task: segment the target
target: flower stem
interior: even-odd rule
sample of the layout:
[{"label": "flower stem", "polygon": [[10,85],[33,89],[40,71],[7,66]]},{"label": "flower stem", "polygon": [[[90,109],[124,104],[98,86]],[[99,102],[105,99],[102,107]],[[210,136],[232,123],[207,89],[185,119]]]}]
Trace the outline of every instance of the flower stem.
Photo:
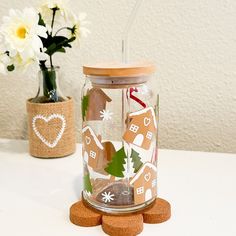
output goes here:
[{"label": "flower stem", "polygon": [[52,10],[53,12],[51,26],[51,36],[53,32],[53,29],[55,18],[56,13],[57,9],[58,8],[53,8]]},{"label": "flower stem", "polygon": [[49,59],[50,57],[50,64],[51,68],[53,68],[52,55],[50,55]]},{"label": "flower stem", "polygon": [[[52,36],[54,24],[55,20],[56,12],[58,9],[57,7],[52,9],[53,12],[51,26],[51,34],[50,35]],[[50,55],[50,64],[51,68],[53,68],[52,57],[52,55]]]},{"label": "flower stem", "polygon": [[53,68],[44,68],[46,69],[42,70],[43,80],[43,85],[44,95],[48,100],[50,102],[58,102],[59,99],[57,94],[57,90],[56,75],[57,75],[55,69]]},{"label": "flower stem", "polygon": [[61,31],[66,29],[67,30],[71,30],[69,31],[73,30],[69,27],[63,27],[58,30],[57,31],[55,34],[55,36]]}]

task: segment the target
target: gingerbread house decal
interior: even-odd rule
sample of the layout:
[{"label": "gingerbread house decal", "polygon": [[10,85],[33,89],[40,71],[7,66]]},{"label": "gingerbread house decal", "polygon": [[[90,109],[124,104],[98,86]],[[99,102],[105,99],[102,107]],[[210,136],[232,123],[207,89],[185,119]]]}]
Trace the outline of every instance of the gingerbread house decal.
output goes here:
[{"label": "gingerbread house decal", "polygon": [[135,204],[141,204],[155,197],[157,193],[157,181],[156,183],[157,175],[157,167],[152,164],[148,162],[147,161],[140,169],[134,177],[130,182],[130,183],[134,188],[134,200]]},{"label": "gingerbread house decal", "polygon": [[102,89],[96,88],[91,88],[87,93],[88,97],[89,95],[88,109],[86,115],[86,119],[89,120],[102,120],[101,114],[100,112],[106,109],[106,105],[107,103],[112,101],[110,97],[109,97],[104,93]]},{"label": "gingerbread house decal", "polygon": [[156,136],[157,128],[157,123],[154,110],[151,106],[142,110],[132,113],[130,113],[128,117],[129,123],[128,128],[125,133],[123,137],[123,139],[127,142],[135,145],[147,150],[150,148],[151,142],[154,136]]},{"label": "gingerbread house decal", "polygon": [[95,169],[98,167],[99,163],[100,156],[103,151],[104,148],[99,139],[99,138],[89,126],[85,126],[82,131],[83,149],[83,156],[86,161],[87,159],[88,164],[91,168]]}]

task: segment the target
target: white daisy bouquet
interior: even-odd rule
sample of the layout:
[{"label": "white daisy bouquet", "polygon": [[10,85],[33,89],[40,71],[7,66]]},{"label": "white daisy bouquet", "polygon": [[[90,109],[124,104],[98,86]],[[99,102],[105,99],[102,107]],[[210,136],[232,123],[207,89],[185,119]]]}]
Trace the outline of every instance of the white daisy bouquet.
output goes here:
[{"label": "white daisy bouquet", "polygon": [[59,99],[57,95],[57,90],[55,81],[56,77],[53,61],[53,56],[57,53],[65,53],[67,48],[71,48],[75,41],[79,42],[82,37],[86,37],[89,31],[86,27],[86,13],[80,14],[78,18],[68,7],[68,0],[44,0],[41,4],[39,10],[32,8],[26,8],[22,10],[17,10],[11,9],[8,16],[4,16],[0,28],[0,73],[6,74],[15,71],[24,71],[31,65],[38,64],[43,74],[45,84],[44,87],[44,96],[48,97],[49,102],[57,102]]}]

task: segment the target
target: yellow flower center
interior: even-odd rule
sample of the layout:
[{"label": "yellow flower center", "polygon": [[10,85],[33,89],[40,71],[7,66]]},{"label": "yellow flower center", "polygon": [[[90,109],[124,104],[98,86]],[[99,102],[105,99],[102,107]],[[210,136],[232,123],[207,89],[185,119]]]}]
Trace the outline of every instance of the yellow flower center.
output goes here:
[{"label": "yellow flower center", "polygon": [[16,32],[17,37],[22,38],[20,39],[24,39],[26,36],[27,31],[25,27],[22,26],[18,28]]}]

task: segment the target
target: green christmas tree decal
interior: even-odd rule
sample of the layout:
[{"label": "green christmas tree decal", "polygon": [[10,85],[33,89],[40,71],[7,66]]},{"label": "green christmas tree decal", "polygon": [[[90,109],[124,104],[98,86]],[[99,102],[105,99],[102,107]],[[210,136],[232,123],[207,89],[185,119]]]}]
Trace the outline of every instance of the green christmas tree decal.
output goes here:
[{"label": "green christmas tree decal", "polygon": [[123,171],[125,170],[124,165],[126,162],[125,160],[127,157],[124,150],[124,147],[121,148],[121,149],[116,152],[112,158],[111,162],[107,164],[109,165],[105,168],[105,171],[113,176],[120,177],[124,177]]},{"label": "green christmas tree decal", "polygon": [[90,179],[90,175],[88,174],[87,174],[83,177],[84,185],[84,190],[88,191],[87,192],[92,194],[93,191],[92,186]]},{"label": "green christmas tree decal", "polygon": [[89,100],[89,96],[87,95],[85,96],[83,96],[82,101],[82,112],[83,122],[85,120],[86,114],[88,108]]},{"label": "green christmas tree decal", "polygon": [[139,169],[140,169],[143,164],[139,155],[139,153],[132,149],[131,156],[132,161],[133,163],[134,173],[137,173]]}]

